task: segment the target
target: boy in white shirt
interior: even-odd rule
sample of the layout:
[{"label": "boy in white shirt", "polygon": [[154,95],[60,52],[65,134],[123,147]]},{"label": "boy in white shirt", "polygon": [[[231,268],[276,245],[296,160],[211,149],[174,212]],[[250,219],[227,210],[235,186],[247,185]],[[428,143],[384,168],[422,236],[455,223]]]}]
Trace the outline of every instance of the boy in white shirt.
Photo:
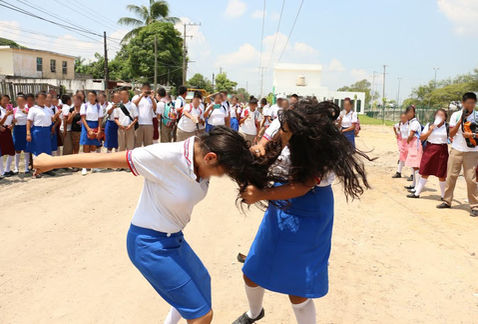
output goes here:
[{"label": "boy in white shirt", "polygon": [[241,114],[239,123],[240,125],[239,129],[239,133],[248,141],[252,144],[254,144],[257,137],[258,132],[260,124],[260,116],[258,110],[257,112],[258,100],[255,98],[251,98],[247,107],[243,110]]},{"label": "boy in white shirt", "polygon": [[142,91],[140,95],[137,95],[132,98],[132,103],[137,107],[138,111],[138,126],[136,130],[136,141],[135,146],[138,147],[151,145],[153,142],[154,129],[153,126],[153,118],[155,114],[157,107],[156,101],[154,97],[154,92],[152,92],[149,84],[145,83],[142,87]]},{"label": "boy in white shirt", "polygon": [[[118,137],[119,151],[123,151],[127,149],[132,150],[135,144],[135,131],[134,126],[137,122],[138,118],[138,113],[137,108],[129,99],[129,92],[125,89],[121,89],[120,94],[122,104],[120,108],[116,108],[114,113],[115,121],[118,126]],[[124,108],[125,112],[122,112]]]}]

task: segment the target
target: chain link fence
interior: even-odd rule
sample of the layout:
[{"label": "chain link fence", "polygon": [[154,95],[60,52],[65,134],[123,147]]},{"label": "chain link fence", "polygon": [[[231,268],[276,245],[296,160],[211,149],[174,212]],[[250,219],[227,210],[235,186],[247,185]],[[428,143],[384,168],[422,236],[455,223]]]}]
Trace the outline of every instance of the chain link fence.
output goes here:
[{"label": "chain link fence", "polygon": [[[376,108],[366,111],[366,116],[380,120],[384,120],[396,122],[400,122],[400,116],[404,111],[404,109],[398,108],[389,108],[383,109],[379,108]],[[423,124],[425,124],[429,122],[433,122],[435,113],[438,108],[430,107],[420,107],[416,106],[416,115],[418,120]],[[448,112],[449,117],[455,110],[450,109],[446,109]]]}]

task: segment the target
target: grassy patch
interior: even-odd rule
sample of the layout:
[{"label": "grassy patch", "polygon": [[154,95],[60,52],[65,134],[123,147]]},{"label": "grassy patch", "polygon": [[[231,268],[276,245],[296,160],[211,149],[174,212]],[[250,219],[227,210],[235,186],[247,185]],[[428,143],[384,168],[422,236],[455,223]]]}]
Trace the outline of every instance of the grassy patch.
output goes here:
[{"label": "grassy patch", "polygon": [[[365,125],[382,125],[382,120],[369,117],[366,115],[359,115],[360,124]],[[389,126],[393,126],[395,123],[395,122],[387,120],[385,120],[385,125]]]}]

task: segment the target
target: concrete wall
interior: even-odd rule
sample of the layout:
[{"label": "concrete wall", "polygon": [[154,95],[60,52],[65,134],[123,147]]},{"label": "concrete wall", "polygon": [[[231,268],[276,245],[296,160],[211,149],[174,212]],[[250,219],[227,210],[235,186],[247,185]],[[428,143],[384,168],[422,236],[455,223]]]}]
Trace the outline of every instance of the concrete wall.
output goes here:
[{"label": "concrete wall", "polygon": [[[284,94],[289,95],[295,93],[301,96],[309,96],[316,95],[320,92],[323,92],[326,88],[321,87],[321,73],[322,67],[319,65],[293,64],[277,64],[274,69],[274,80],[273,82],[276,94]],[[299,85],[297,84],[303,81],[303,85]]]},{"label": "concrete wall", "polygon": [[13,75],[14,71],[13,64],[13,52],[8,50],[1,50],[0,48],[0,75]]},{"label": "concrete wall", "polygon": [[48,84],[56,86],[64,86],[67,92],[72,93],[76,92],[78,90],[104,90],[104,80],[95,80],[91,79],[83,80],[78,80],[56,79],[44,79],[46,78],[38,79],[20,78],[10,77],[7,82],[18,83],[29,83],[44,84]]}]

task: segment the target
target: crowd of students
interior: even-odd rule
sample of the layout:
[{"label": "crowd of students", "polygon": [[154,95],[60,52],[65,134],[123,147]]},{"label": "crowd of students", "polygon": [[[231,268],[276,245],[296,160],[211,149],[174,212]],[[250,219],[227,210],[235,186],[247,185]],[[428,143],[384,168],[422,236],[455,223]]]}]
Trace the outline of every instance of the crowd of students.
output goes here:
[{"label": "crowd of students", "polygon": [[[298,95],[293,95],[288,99],[280,95],[275,104],[269,105],[266,98],[262,98],[260,102],[252,96],[247,103],[241,103],[236,96],[229,97],[227,92],[222,91],[203,98],[200,92],[195,92],[190,102],[186,102],[187,87],[179,86],[177,98],[173,101],[163,87],[155,93],[148,84],[144,84],[139,92],[130,99],[130,92],[126,89],[120,89],[112,93],[109,102],[104,92],[86,91],[79,90],[73,96],[63,95],[60,99],[54,91],[48,93],[40,92],[35,95],[19,93],[15,99],[16,107],[13,107],[10,96],[2,95],[0,104],[0,177],[10,177],[19,174],[21,153],[24,153],[24,173],[30,173],[31,158],[43,153],[58,155],[78,154],[81,146],[84,153],[123,151],[160,142],[169,142],[182,141],[192,136],[211,131],[215,126],[226,126],[236,131],[254,145],[273,121],[278,118],[279,111],[298,101]],[[82,175],[88,175],[88,169],[82,168]],[[74,167],[72,171],[80,171]],[[12,170],[13,157],[15,162]],[[49,175],[55,175],[53,170]],[[92,168],[92,172],[99,171]]]},{"label": "crowd of students", "polygon": [[[478,154],[477,136],[478,126],[478,114],[475,110],[477,99],[476,93],[471,92],[463,94],[462,101],[463,109],[453,113],[448,121],[448,112],[443,109],[438,109],[434,115],[434,121],[426,124],[423,128],[417,118],[414,106],[409,106],[401,116],[401,121],[394,126],[394,130],[399,151],[398,169],[393,178],[401,178],[404,165],[411,168],[412,174],[409,179],[413,184],[404,187],[409,191],[408,198],[419,198],[424,189],[429,177],[433,176],[438,177],[442,203],[436,207],[442,209],[451,208],[454,189],[458,177],[463,167],[463,174],[467,184],[467,193],[471,211],[470,215],[474,217],[478,216],[478,191],[477,178]],[[448,146],[451,142],[451,149],[449,154]]]}]

